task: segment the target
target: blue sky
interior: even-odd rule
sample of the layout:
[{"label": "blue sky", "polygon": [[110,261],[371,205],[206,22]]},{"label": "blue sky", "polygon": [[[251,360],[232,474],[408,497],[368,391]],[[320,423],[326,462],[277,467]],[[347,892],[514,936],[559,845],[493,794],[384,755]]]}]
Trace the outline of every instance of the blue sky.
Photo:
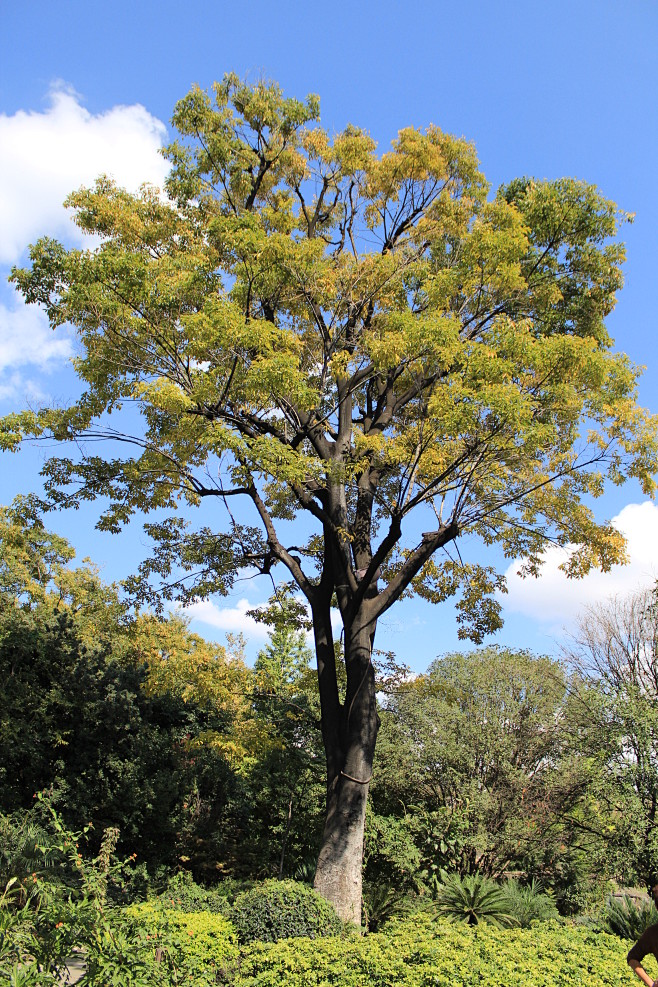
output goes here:
[{"label": "blue sky", "polygon": [[[261,76],[277,80],[289,95],[320,94],[323,125],[331,131],[351,122],[367,128],[383,150],[401,126],[433,123],[473,141],[492,187],[521,174],[547,179],[569,174],[595,183],[637,219],[624,233],[628,248],[626,284],[609,324],[618,347],[647,368],[639,393],[643,404],[658,412],[658,346],[653,288],[658,261],[657,96],[658,7],[653,1],[520,3],[516,2],[336,2],[332,4],[244,2],[96,2],[30,0],[0,7],[0,415],[31,402],[67,400],[77,388],[70,366],[71,339],[52,335],[39,313],[23,308],[5,279],[11,264],[24,262],[26,245],[44,232],[74,243],[74,235],[59,206],[66,192],[106,170],[130,187],[165,177],[157,146],[166,141],[172,106],[195,82],[205,87],[230,70],[254,80]],[[505,601],[506,625],[498,642],[555,653],[581,608],[614,592],[628,592],[658,576],[658,512],[633,485],[612,491],[595,505],[599,519],[616,517],[629,539],[631,566],[604,576],[594,574],[579,584],[568,583],[557,571],[558,559],[550,554],[542,580],[520,582],[510,566],[510,592]],[[438,654],[457,646],[453,609],[405,601],[385,615],[377,641],[419,671]],[[50,524],[101,565],[105,579],[125,578],[146,550],[138,524],[116,537],[94,532],[95,510],[92,505],[70,516],[52,516]],[[242,628],[250,639],[250,655],[262,644],[243,611],[269,594],[266,583],[242,583],[232,597],[197,608],[193,627],[211,638]],[[28,448],[16,456],[0,457],[0,503],[38,487],[41,452]],[[473,559],[484,558],[478,544],[461,547]]]}]

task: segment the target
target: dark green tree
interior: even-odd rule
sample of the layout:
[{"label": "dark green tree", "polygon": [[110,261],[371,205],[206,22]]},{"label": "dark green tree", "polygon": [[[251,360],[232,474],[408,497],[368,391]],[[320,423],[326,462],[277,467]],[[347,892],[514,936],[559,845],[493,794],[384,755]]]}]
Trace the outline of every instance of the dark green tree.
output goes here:
[{"label": "dark green tree", "polygon": [[[265,725],[267,740],[249,778],[254,800],[253,844],[263,865],[280,876],[312,873],[321,837],[323,816],[325,760],[320,729],[320,712],[317,688],[317,673],[311,666],[313,655],[307,644],[304,632],[296,627],[295,601],[289,595],[280,594],[267,611],[270,618],[275,614],[276,622],[267,645],[260,651],[254,664],[255,712]],[[269,853],[259,849],[257,820],[264,824],[263,834],[269,845]]]},{"label": "dark green tree", "polygon": [[[210,731],[228,733],[231,725],[228,718],[201,701],[189,701],[179,691],[150,689],[148,667],[136,652],[132,624],[113,587],[103,586],[92,567],[69,567],[73,554],[66,541],[48,533],[24,501],[0,512],[0,812],[17,814],[31,808],[35,792],[49,788],[66,821],[76,829],[91,821],[99,838],[105,828],[119,826],[124,848],[152,866],[177,864],[180,853],[189,857],[211,833],[217,852],[216,834],[235,787],[234,773],[223,753],[207,747],[191,750],[190,739]],[[187,825],[192,792],[211,813],[211,819],[197,818]],[[137,638],[142,646],[149,626],[147,621]],[[167,638],[166,627],[158,629]]]}]

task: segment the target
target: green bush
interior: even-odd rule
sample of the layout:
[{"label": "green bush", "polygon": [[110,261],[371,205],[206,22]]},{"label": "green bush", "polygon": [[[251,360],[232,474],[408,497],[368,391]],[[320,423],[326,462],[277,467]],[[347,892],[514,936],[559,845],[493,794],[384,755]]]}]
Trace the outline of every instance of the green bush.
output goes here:
[{"label": "green bush", "polygon": [[[119,911],[110,907],[107,900],[108,883],[113,879],[120,881],[131,862],[117,860],[114,853],[119,832],[110,828],[103,834],[98,855],[92,859],[85,858],[81,851],[88,828],[83,833],[67,830],[45,797],[37,796],[48,822],[45,834],[47,843],[33,847],[35,871],[22,881],[12,876],[0,896],[0,981],[24,987],[44,987],[65,982],[67,978],[67,960],[75,952],[84,952],[86,969],[84,982],[91,987],[154,987],[158,982],[148,944],[141,935],[122,922]],[[53,864],[47,881],[44,876],[49,861]]]},{"label": "green bush", "polygon": [[230,916],[242,943],[255,941],[274,942],[284,938],[329,936],[341,934],[343,926],[331,905],[307,885],[288,880],[282,881],[271,880],[237,896],[230,912]]},{"label": "green bush", "polygon": [[598,934],[554,922],[544,923],[531,929],[500,929],[487,924],[469,927],[465,924],[434,921],[427,915],[416,915],[411,919],[390,925],[386,933],[311,941],[305,939],[269,944],[255,943],[244,949],[233,987],[357,987],[470,987],[474,984],[485,983],[501,987],[525,987],[529,984],[540,984],[544,987],[581,987],[589,983],[601,986],[630,984],[630,976],[625,960],[627,945],[605,933]]},{"label": "green bush", "polygon": [[[24,879],[10,878],[4,891],[0,890],[0,982],[29,987],[46,987],[67,982],[67,961],[74,952],[84,956],[84,984],[93,987],[158,987],[163,984],[195,983],[195,987],[212,987],[237,955],[237,937],[227,917],[209,912],[186,913],[167,910],[154,901],[122,908],[110,906],[107,893],[113,882],[119,887],[130,870],[132,862],[117,860],[114,852],[119,832],[110,828],[103,834],[98,855],[91,859],[83,855],[85,834],[68,830],[43,796],[37,798],[47,822],[44,845],[28,843],[35,870]],[[42,865],[48,860],[54,863],[49,869]]]},{"label": "green bush", "polygon": [[648,927],[656,922],[656,912],[652,902],[646,901],[638,902],[626,894],[622,899],[611,898],[607,900],[604,916],[604,924],[607,931],[624,939],[637,940]]},{"label": "green bush", "polygon": [[192,912],[205,911],[227,915],[230,909],[230,903],[237,893],[244,890],[244,883],[238,883],[234,881],[227,881],[210,888],[197,884],[189,872],[181,872],[169,880],[165,890],[158,895],[157,899],[163,907],[186,912]]}]

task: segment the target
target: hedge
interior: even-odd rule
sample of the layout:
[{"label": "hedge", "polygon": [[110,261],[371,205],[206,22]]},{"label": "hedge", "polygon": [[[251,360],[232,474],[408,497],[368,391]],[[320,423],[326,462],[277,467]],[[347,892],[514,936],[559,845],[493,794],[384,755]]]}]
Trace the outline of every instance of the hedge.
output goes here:
[{"label": "hedge", "polygon": [[502,930],[487,926],[470,927],[437,921],[419,914],[382,932],[362,937],[281,941],[274,944],[253,944],[242,951],[233,987],[279,987],[283,982],[289,987],[471,987],[475,984],[486,983],[500,987],[525,987],[529,984],[540,984],[544,987],[584,987],[593,984],[632,987],[634,977],[626,963],[627,943],[614,936],[554,922],[540,923],[529,929]]}]

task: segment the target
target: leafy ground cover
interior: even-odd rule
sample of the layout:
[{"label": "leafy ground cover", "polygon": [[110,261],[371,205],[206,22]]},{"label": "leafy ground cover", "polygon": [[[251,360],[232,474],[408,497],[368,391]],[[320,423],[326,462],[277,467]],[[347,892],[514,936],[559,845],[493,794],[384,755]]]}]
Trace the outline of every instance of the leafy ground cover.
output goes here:
[{"label": "leafy ground cover", "polygon": [[[630,975],[624,959],[639,910],[629,911],[629,901],[614,904],[625,923],[610,923],[611,909],[588,925],[547,917],[556,913],[551,898],[537,886],[523,888],[510,881],[503,888],[484,878],[445,876],[434,899],[416,900],[414,914],[382,924],[381,931],[364,935],[342,924],[331,908],[307,885],[290,881],[266,881],[239,892],[234,882],[227,882],[227,894],[197,886],[189,877],[179,876],[159,895],[129,906],[113,905],[108,890],[124,881],[133,861],[115,858],[116,830],[106,830],[97,857],[86,859],[80,851],[85,834],[66,829],[43,797],[38,800],[50,816],[50,842],[35,845],[30,861],[37,869],[10,879],[0,897],[0,979],[16,987],[45,987],[63,982],[71,956],[84,957],[85,972],[79,983],[85,987],[154,987],[161,984],[193,983],[198,987],[228,984],[238,987],[274,987],[282,982],[297,987],[460,987],[484,981],[503,987],[539,982],[549,987],[570,987],[592,981],[605,985],[628,984]],[[526,911],[545,911],[524,923],[516,914],[520,896]],[[617,935],[601,930],[604,919]]]},{"label": "leafy ground cover", "polygon": [[137,939],[140,935],[150,943],[150,950],[157,962],[170,961],[175,958],[176,965],[190,973],[198,966],[208,973],[220,969],[226,962],[237,957],[236,935],[231,922],[222,915],[206,911],[186,912],[163,908],[150,902],[144,902],[121,910],[119,921],[132,926]]}]

